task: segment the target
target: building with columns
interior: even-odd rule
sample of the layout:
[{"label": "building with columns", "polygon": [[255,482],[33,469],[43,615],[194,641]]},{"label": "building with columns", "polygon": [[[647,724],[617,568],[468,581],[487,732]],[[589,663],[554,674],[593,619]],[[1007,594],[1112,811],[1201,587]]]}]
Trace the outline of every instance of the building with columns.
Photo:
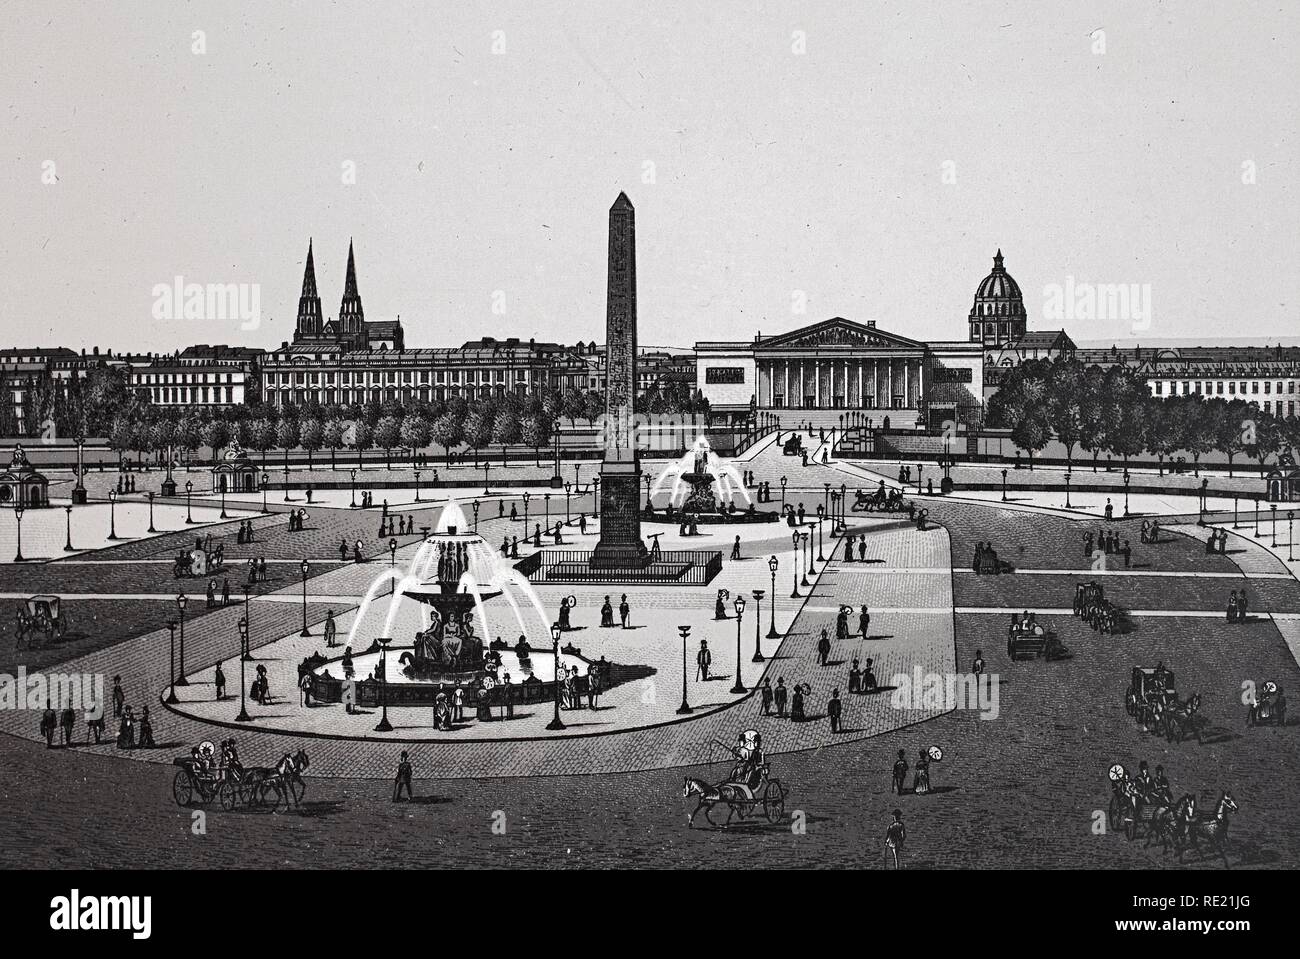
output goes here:
[{"label": "building with columns", "polygon": [[1064,333],[1043,334],[1026,331],[1027,315],[1019,285],[1007,272],[999,249],[991,272],[979,283],[967,319],[967,339],[954,341],[920,341],[881,329],[874,321],[858,322],[838,316],[777,335],[758,334],[749,342],[696,342],[696,386],[710,402],[713,414],[739,421],[753,412],[771,412],[786,422],[810,422],[817,426],[837,425],[843,413],[856,412],[878,426],[939,429],[951,421],[969,426],[981,423],[991,367],[1010,354],[1052,355],[1074,349]]}]

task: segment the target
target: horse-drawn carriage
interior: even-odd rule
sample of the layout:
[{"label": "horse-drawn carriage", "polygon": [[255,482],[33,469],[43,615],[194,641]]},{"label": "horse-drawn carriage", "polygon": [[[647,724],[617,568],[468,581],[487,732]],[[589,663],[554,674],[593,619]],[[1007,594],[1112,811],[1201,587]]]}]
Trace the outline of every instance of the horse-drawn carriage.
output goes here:
[{"label": "horse-drawn carriage", "polygon": [[[770,776],[770,767],[763,756],[761,736],[755,730],[747,730],[741,735],[738,747],[730,747],[716,743],[732,753],[737,762],[728,781],[714,786],[703,780],[690,777],[684,779],[683,797],[699,796],[698,802],[688,821],[688,826],[692,826],[696,815],[702,811],[710,825],[728,827],[734,818],[742,821],[760,811],[769,823],[776,824],[784,817],[787,792],[781,781]],[[720,805],[727,808],[727,818],[721,823],[716,822],[711,815],[714,807]]]},{"label": "horse-drawn carriage", "polygon": [[1271,680],[1262,685],[1260,696],[1248,705],[1247,726],[1271,725],[1286,726],[1286,699],[1280,686]]},{"label": "horse-drawn carriage", "polygon": [[179,768],[173,780],[173,798],[179,806],[206,805],[217,799],[224,810],[231,811],[240,806],[265,809],[274,812],[292,803],[296,808],[305,794],[306,785],[300,773],[309,764],[305,752],[285,756],[275,768],[257,767],[243,767],[224,742],[221,757],[216,756],[216,747],[209,741],[204,741],[188,755],[174,758],[173,764]]},{"label": "horse-drawn carriage", "polygon": [[1012,661],[1029,658],[1045,658],[1050,661],[1071,658],[1071,653],[1059,639],[1055,631],[1038,624],[1034,614],[1030,613],[1023,617],[1013,614],[1011,622],[1008,627],[1007,654]]},{"label": "horse-drawn carriage", "polygon": [[23,601],[16,614],[16,648],[21,646],[26,639],[29,647],[36,645],[32,634],[40,634],[45,641],[60,640],[71,627],[71,618],[69,613],[61,607],[60,597],[53,595],[34,595]]},{"label": "horse-drawn carriage", "polygon": [[1168,741],[1182,741],[1191,735],[1200,743],[1204,719],[1199,715],[1200,695],[1195,693],[1184,700],[1179,700],[1175,687],[1174,674],[1159,663],[1156,667],[1134,667],[1130,685],[1125,694],[1125,710],[1150,732],[1164,735]]},{"label": "horse-drawn carriage", "polygon": [[1162,845],[1166,854],[1172,847],[1181,863],[1186,848],[1200,849],[1203,841],[1209,852],[1218,853],[1227,869],[1226,843],[1230,814],[1239,808],[1228,790],[1217,793],[1202,792],[1200,798],[1189,792],[1176,801],[1167,782],[1159,779],[1143,782],[1130,777],[1122,765],[1116,762],[1108,771],[1111,787],[1111,798],[1108,810],[1108,826],[1113,831],[1123,831],[1129,841],[1144,835],[1147,848],[1154,843]]},{"label": "horse-drawn carriage", "polygon": [[792,456],[801,456],[805,451],[802,434],[794,433],[782,443],[782,451],[783,455]]},{"label": "horse-drawn carriage", "polygon": [[210,536],[196,541],[194,548],[181,550],[176,557],[173,568],[173,576],[178,579],[207,576],[224,568],[224,546],[220,540],[215,540]]},{"label": "horse-drawn carriage", "polygon": [[873,512],[899,512],[908,511],[909,505],[903,495],[902,490],[897,488],[885,489],[883,481],[876,490],[869,494],[862,490],[856,490],[854,502],[851,508],[854,511]]},{"label": "horse-drawn carriage", "polygon": [[1115,634],[1121,618],[1119,609],[1105,598],[1102,586],[1095,581],[1077,584],[1073,604],[1073,612],[1096,631],[1108,634]]}]

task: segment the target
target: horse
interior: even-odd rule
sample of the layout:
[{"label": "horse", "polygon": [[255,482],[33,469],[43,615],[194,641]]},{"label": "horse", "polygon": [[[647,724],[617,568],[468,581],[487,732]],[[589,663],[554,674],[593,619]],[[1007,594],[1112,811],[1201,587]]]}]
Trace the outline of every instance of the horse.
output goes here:
[{"label": "horse", "polygon": [[1201,743],[1200,723],[1197,714],[1201,700],[1200,694],[1194,694],[1184,701],[1180,702],[1176,700],[1168,705],[1165,710],[1166,721],[1165,722],[1166,736],[1169,741],[1173,741],[1176,731],[1178,741],[1183,741],[1189,731],[1196,737],[1198,744]]},{"label": "horse", "polygon": [[728,812],[727,819],[721,824],[724,829],[731,823],[734,810],[733,802],[745,798],[736,785],[726,783],[714,786],[702,780],[690,777],[684,777],[683,799],[697,794],[700,798],[688,821],[688,827],[693,827],[693,822],[697,814],[703,809],[707,820],[711,825],[718,826],[711,816],[712,808],[719,803],[726,804]]},{"label": "horse", "polygon": [[260,783],[260,793],[264,796],[267,790],[275,791],[278,800],[283,801],[287,807],[290,802],[296,809],[302,795],[305,791],[306,785],[301,776],[302,771],[309,766],[309,760],[304,749],[300,749],[294,754],[285,753],[273,771],[266,770],[271,774]]},{"label": "horse", "polygon": [[1207,819],[1193,819],[1188,820],[1190,840],[1194,848],[1199,848],[1199,839],[1204,838],[1213,850],[1222,857],[1225,869],[1230,868],[1225,848],[1229,822],[1228,813],[1240,809],[1226,789],[1221,794],[1213,815]]},{"label": "horse", "polygon": [[1185,794],[1175,806],[1162,805],[1153,815],[1147,846],[1153,841],[1160,842],[1166,855],[1172,846],[1181,859],[1182,851],[1188,842],[1190,833],[1190,824],[1195,818],[1196,800],[1193,794]]}]

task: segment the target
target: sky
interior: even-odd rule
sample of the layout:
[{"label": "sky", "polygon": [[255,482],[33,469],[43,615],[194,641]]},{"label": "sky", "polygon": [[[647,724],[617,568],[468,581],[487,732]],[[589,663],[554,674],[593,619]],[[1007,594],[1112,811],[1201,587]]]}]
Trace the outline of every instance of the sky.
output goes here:
[{"label": "sky", "polygon": [[[697,340],[748,339],[840,315],[923,340],[964,339],[972,296],[998,248],[1024,292],[1032,330],[1064,327],[1079,342],[1294,336],[1300,283],[1299,5],[1292,3],[989,2],[985,3],[531,1],[526,3],[8,2],[0,37],[4,230],[0,230],[0,344],[167,351],[200,342],[274,347],[291,338],[309,237],[325,314],[337,315],[350,239],[367,319],[402,318],[408,347],[456,345],[482,335],[573,342],[603,337],[607,209],[622,189],[636,206],[640,343],[688,347]],[[258,301],[257,318],[188,317],[159,303],[176,277],[200,285],[234,284]],[[1140,306],[1049,315],[1056,291],[1120,283]]]}]

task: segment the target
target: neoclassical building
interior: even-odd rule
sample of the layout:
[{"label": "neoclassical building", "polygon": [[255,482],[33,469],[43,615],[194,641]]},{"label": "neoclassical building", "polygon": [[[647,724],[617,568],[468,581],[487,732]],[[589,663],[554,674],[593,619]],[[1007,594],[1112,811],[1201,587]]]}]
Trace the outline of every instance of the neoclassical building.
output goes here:
[{"label": "neoclassical building", "polygon": [[[777,413],[787,422],[806,421],[829,427],[850,411],[861,413],[880,426],[888,419],[889,427],[942,429],[945,423],[981,423],[986,395],[985,366],[1033,339],[1035,356],[1043,334],[1027,332],[1027,316],[1020,287],[1006,271],[1000,249],[990,273],[979,283],[968,317],[968,338],[960,341],[920,341],[881,329],[874,321],[858,322],[838,316],[777,335],[758,335],[750,342],[696,342],[696,386],[710,402],[714,413],[739,420],[753,411]],[[1049,337],[1048,353],[1069,341],[1063,335]]]}]

